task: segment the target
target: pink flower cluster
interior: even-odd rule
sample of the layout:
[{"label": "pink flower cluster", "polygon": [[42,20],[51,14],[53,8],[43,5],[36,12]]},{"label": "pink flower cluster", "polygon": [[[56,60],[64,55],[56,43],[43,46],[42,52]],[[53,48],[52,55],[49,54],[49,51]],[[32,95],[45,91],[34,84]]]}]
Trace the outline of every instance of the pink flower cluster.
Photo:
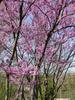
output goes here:
[{"label": "pink flower cluster", "polygon": [[[0,65],[0,69],[1,67],[2,69],[6,74],[10,75],[10,80],[9,78],[10,82],[17,84],[21,82],[20,81],[23,77],[27,78],[25,77],[30,77],[30,78],[34,76],[37,76],[39,73],[38,69],[35,67],[30,66],[26,67],[22,66],[23,67],[19,66],[11,66],[9,67],[5,65]],[[31,79],[31,81],[32,81],[32,80]]]}]

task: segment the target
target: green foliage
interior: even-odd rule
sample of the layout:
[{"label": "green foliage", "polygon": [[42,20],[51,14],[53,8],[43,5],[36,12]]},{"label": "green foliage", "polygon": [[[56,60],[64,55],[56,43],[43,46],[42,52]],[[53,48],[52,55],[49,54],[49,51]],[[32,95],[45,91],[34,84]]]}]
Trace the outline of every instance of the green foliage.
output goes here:
[{"label": "green foliage", "polygon": [[[1,73],[0,74],[0,100],[4,100],[5,99],[6,91],[6,78],[5,74]],[[16,90],[17,90],[17,86],[10,84],[10,92],[9,96],[10,94],[10,100],[12,96],[13,97]]]}]

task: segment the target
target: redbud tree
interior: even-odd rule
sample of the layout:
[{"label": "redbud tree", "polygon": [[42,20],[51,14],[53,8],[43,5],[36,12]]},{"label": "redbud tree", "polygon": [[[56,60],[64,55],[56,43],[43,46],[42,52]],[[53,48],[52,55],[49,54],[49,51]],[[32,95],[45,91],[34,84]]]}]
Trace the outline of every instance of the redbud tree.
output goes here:
[{"label": "redbud tree", "polygon": [[[6,100],[9,100],[9,96],[10,92],[9,93],[11,83],[16,84],[18,84],[18,91],[15,93],[14,100],[18,100],[18,97],[21,97],[22,100],[25,100],[24,86],[28,86],[24,84],[26,83],[29,84],[30,88],[30,100],[38,100],[39,96],[41,100],[54,100],[55,97],[56,99],[57,93],[58,91],[64,82],[65,77],[68,70],[68,69],[74,65],[75,45],[75,17],[75,0],[0,0],[0,46],[1,48],[0,53],[5,50],[7,55],[8,55],[9,59],[6,63],[2,62],[0,66],[3,71],[5,72],[6,76],[6,97],[5,95]],[[52,79],[52,85],[50,88],[50,76],[52,76],[51,81]],[[43,73],[44,80],[41,80],[41,76]],[[42,91],[42,84],[44,84],[43,88],[44,88]]]}]

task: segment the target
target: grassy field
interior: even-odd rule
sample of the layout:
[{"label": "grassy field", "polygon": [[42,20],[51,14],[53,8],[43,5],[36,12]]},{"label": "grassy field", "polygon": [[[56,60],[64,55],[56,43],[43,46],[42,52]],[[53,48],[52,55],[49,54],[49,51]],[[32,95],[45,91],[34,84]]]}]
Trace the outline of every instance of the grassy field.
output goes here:
[{"label": "grassy field", "polygon": [[[68,74],[63,85],[59,91],[58,95],[58,99],[59,97],[66,98],[71,98],[71,100],[75,100],[75,75],[73,74]],[[5,75],[1,74],[0,75],[0,100],[4,100],[5,96],[5,92],[6,94],[5,90],[5,86],[6,80]],[[16,90],[17,90],[17,86],[12,86],[11,84],[10,91],[10,97],[13,97]],[[40,100],[40,99],[39,98],[39,100]]]},{"label": "grassy field", "polygon": [[66,98],[70,98],[71,100],[75,100],[75,74],[68,74],[63,85],[59,91],[58,96],[59,97]]}]

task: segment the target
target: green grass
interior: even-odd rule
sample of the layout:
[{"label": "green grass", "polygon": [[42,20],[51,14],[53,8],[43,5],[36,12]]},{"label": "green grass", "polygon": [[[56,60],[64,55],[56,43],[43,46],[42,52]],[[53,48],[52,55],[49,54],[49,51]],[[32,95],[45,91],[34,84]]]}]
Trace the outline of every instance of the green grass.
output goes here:
[{"label": "green grass", "polygon": [[60,90],[59,89],[58,97],[66,98],[70,98],[71,100],[75,100],[75,75],[68,75],[67,78],[66,78],[64,83]]}]

